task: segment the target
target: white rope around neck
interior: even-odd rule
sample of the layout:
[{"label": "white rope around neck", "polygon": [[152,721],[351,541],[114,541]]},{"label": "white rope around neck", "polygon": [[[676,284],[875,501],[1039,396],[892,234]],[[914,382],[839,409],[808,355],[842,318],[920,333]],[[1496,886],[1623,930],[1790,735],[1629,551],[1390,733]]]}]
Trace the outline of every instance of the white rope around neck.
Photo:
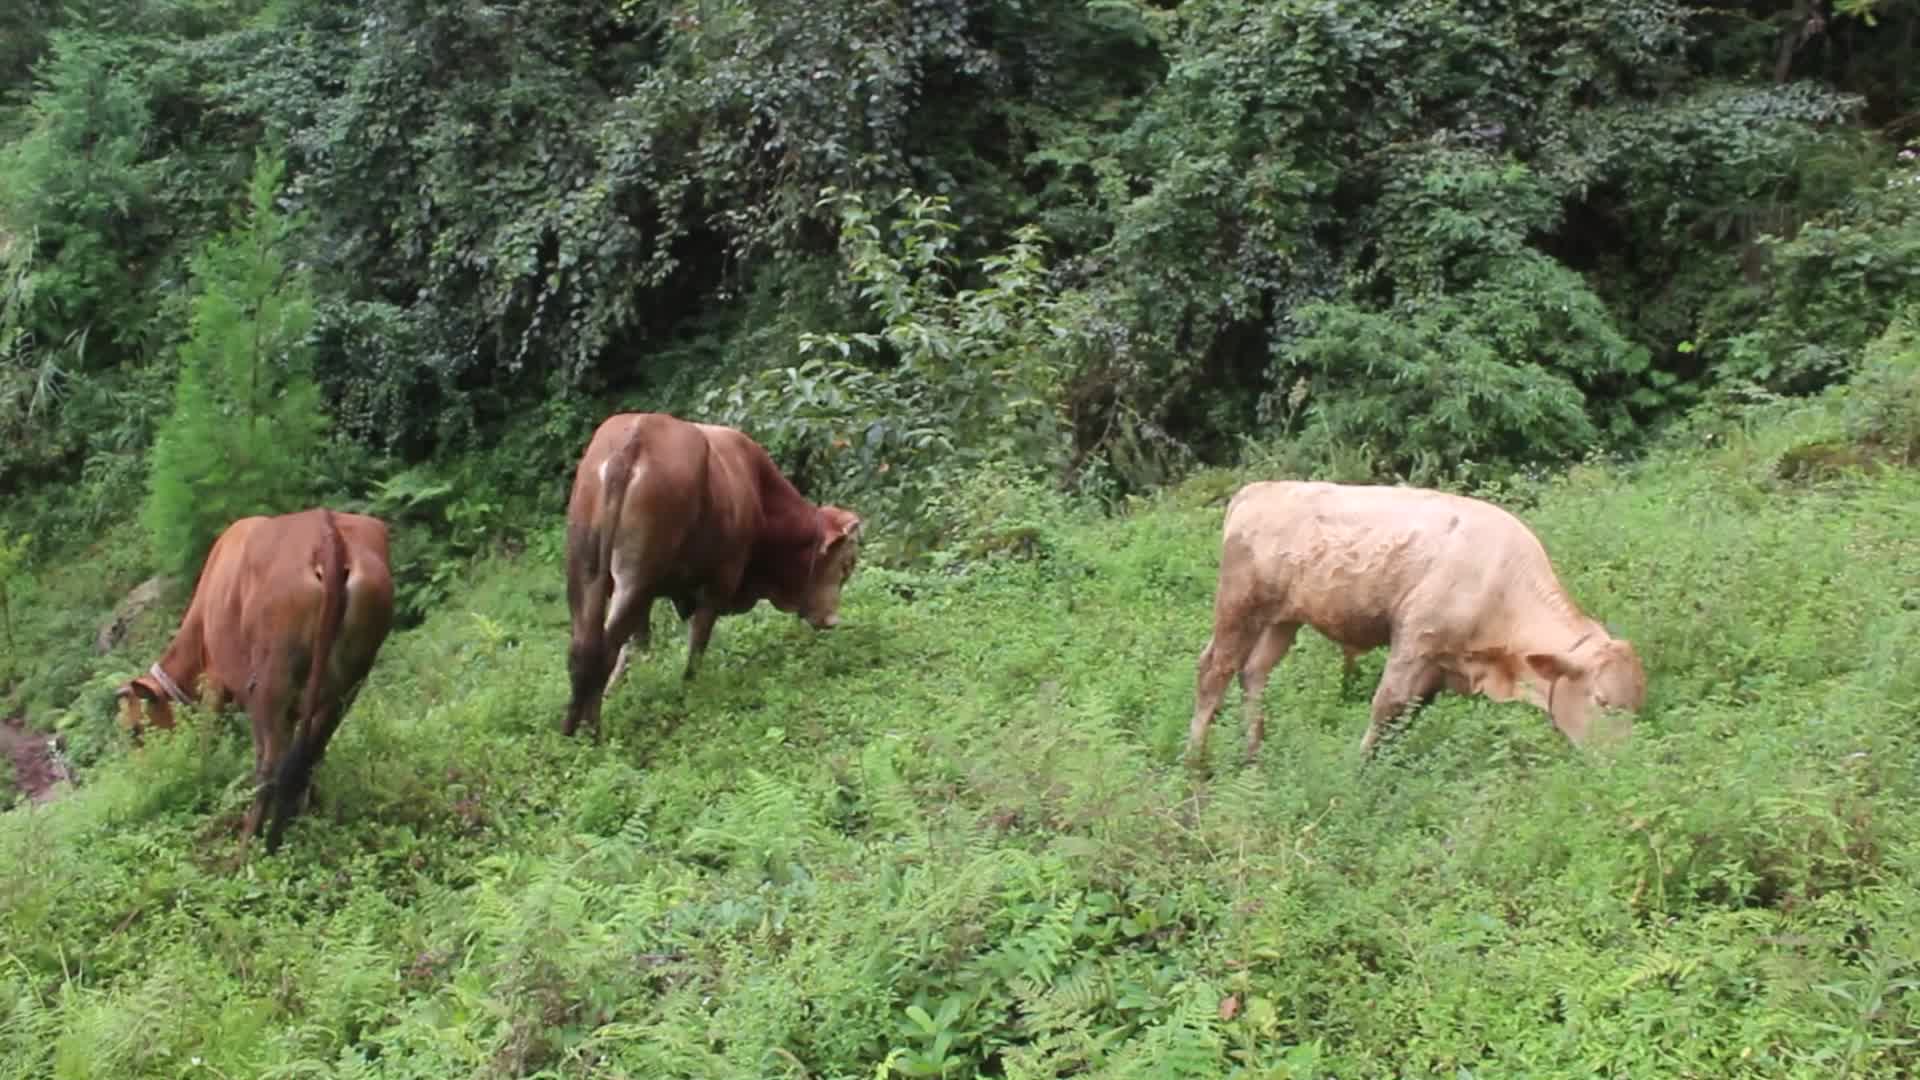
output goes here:
[{"label": "white rope around neck", "polygon": [[156,661],[149,669],[149,673],[174,702],[183,706],[191,706],[192,702]]}]

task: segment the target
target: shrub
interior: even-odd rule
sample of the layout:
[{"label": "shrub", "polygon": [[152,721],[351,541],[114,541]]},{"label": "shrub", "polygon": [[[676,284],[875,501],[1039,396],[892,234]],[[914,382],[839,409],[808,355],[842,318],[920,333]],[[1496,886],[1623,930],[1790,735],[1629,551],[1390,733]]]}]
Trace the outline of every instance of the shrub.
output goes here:
[{"label": "shrub", "polygon": [[801,482],[812,481],[818,497],[858,501],[863,514],[890,519],[893,543],[904,554],[922,553],[940,537],[936,494],[972,468],[993,465],[1037,475],[1059,475],[1068,461],[1070,444],[1063,403],[1067,373],[1075,355],[1077,315],[1074,298],[1056,290],[1046,276],[1045,238],[1035,226],[1021,227],[1004,250],[978,262],[982,286],[960,287],[963,270],[950,258],[955,225],[946,199],[901,191],[890,204],[897,214],[883,221],[858,193],[826,193],[839,208],[847,281],[879,328],[873,332],[801,334],[801,364],[765,370],[709,392],[704,407],[727,422],[750,428],[779,458],[798,463]]},{"label": "shrub", "polygon": [[1852,438],[1881,449],[1908,465],[1920,460],[1920,304],[1910,304],[1862,354],[1859,370],[1851,384],[1846,412]]},{"label": "shrub", "polygon": [[1336,444],[1371,447],[1378,466],[1427,472],[1466,462],[1490,463],[1575,457],[1598,441],[1603,426],[1616,436],[1627,429],[1623,402],[1591,406],[1581,387],[1609,377],[1634,375],[1646,370],[1647,353],[1622,337],[1607,311],[1578,276],[1534,252],[1521,252],[1498,262],[1485,280],[1460,294],[1424,293],[1377,312],[1346,301],[1309,304],[1295,315],[1302,329],[1287,358],[1310,373],[1306,415],[1317,437]]},{"label": "shrub", "polygon": [[1789,236],[1766,238],[1770,267],[1752,308],[1729,313],[1745,323],[1729,335],[1718,372],[1723,377],[1756,383],[1781,392],[1806,392],[1844,377],[1861,349],[1883,332],[1896,313],[1920,300],[1920,154],[1908,149],[1879,176],[1855,189],[1839,208],[1817,217]]},{"label": "shrub", "polygon": [[7,690],[20,660],[14,629],[14,602],[13,579],[24,564],[24,557],[32,538],[27,535],[12,537],[4,530],[0,530],[0,642],[5,648],[5,663],[0,666],[0,694]]}]

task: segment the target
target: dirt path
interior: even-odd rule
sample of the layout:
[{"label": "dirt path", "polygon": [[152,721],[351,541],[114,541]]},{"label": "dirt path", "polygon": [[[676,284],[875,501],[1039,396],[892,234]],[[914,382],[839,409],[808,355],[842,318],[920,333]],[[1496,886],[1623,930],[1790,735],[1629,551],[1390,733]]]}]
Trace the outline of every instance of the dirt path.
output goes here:
[{"label": "dirt path", "polygon": [[54,752],[55,741],[53,736],[26,728],[24,716],[16,716],[0,721],[0,751],[12,764],[14,785],[34,803],[44,803],[59,795],[58,787],[69,778],[63,763]]}]

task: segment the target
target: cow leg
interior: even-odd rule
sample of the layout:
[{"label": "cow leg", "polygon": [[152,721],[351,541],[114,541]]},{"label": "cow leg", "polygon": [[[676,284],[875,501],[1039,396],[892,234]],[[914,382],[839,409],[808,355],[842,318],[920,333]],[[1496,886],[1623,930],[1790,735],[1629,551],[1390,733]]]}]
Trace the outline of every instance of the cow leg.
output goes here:
[{"label": "cow leg", "polygon": [[252,668],[256,673],[265,671],[246,697],[255,750],[254,797],[243,821],[241,832],[243,844],[255,835],[270,805],[273,775],[287,751],[291,733],[288,729],[287,717],[291,679],[287,664],[272,665],[266,657],[256,657]]},{"label": "cow leg", "polygon": [[572,737],[583,723],[591,730],[598,730],[601,701],[609,672],[606,631],[597,612],[588,612],[585,617],[576,616],[568,658],[572,689],[570,705],[563,726],[563,734]]},{"label": "cow leg", "polygon": [[[605,640],[608,648],[619,647],[603,695],[610,694],[629,662],[629,653],[633,642],[637,641],[644,652],[650,646],[650,629],[648,625],[653,604],[653,596],[636,594],[616,598],[615,608],[610,616]],[[595,731],[597,739],[599,713],[597,708],[594,715],[596,726]]]},{"label": "cow leg", "polygon": [[[360,677],[346,688],[341,695],[338,706],[330,716],[327,739],[331,738],[332,734],[346,713],[352,708],[365,684],[365,667]],[[302,797],[301,814],[320,809],[322,805],[322,796],[318,789],[317,780],[310,779]]]},{"label": "cow leg", "polygon": [[571,699],[562,733],[572,737],[583,724],[598,735],[601,703],[608,685],[611,666],[609,654],[608,613],[611,587],[603,577],[575,586],[570,583],[570,604],[573,624],[569,652],[569,670],[572,686]]},{"label": "cow leg", "polygon": [[699,660],[708,647],[718,614],[718,608],[710,603],[702,602],[693,612],[689,629],[689,649],[687,663],[682,680],[691,680],[695,675]]},{"label": "cow leg", "polygon": [[1364,651],[1342,645],[1343,655],[1342,675],[1339,690],[1339,697],[1344,700],[1352,697],[1358,674],[1357,661]]},{"label": "cow leg", "polygon": [[1191,721],[1186,755],[1188,764],[1198,766],[1204,762],[1205,743],[1210,725],[1221,704],[1228,685],[1242,668],[1253,644],[1241,621],[1217,619],[1213,635],[1200,655],[1197,665],[1194,714]]},{"label": "cow leg", "polygon": [[655,597],[618,582],[606,621],[606,640],[608,648],[619,647],[606,686],[605,693],[611,693],[629,664],[632,647],[637,644],[642,654],[650,650],[650,617]]},{"label": "cow leg", "polygon": [[[302,739],[309,741],[304,776],[276,777],[272,792],[273,801],[281,802],[282,808],[277,812],[280,819],[269,831],[267,845],[270,854],[277,848],[282,832],[294,819],[306,813],[317,804],[313,779],[345,711],[344,703],[332,706],[322,706],[311,719],[311,727],[303,732],[295,729],[288,743]],[[281,783],[291,783],[299,789],[291,795],[291,803],[282,801],[286,793],[279,790]]]},{"label": "cow leg", "polygon": [[1242,704],[1247,732],[1247,758],[1250,763],[1255,759],[1264,736],[1264,718],[1261,700],[1272,669],[1283,659],[1293,644],[1299,628],[1298,623],[1278,623],[1269,626],[1263,631],[1240,670],[1239,679],[1243,695]]},{"label": "cow leg", "polygon": [[1445,671],[1425,658],[1404,654],[1392,654],[1373,697],[1370,724],[1361,742],[1363,757],[1371,758],[1382,735],[1401,713],[1430,701],[1445,684]]},{"label": "cow leg", "polygon": [[598,733],[601,705],[612,666],[608,639],[609,610],[621,577],[617,564],[621,559],[617,549],[607,563],[601,563],[600,526],[571,521],[568,533],[567,590],[571,629],[568,657],[571,697],[561,732],[571,738],[583,724]]},{"label": "cow leg", "polygon": [[277,738],[270,726],[250,708],[249,717],[254,755],[252,775],[256,787],[264,782],[269,774],[268,763],[276,749]]},{"label": "cow leg", "polygon": [[611,694],[621,678],[630,662],[630,655],[631,641],[619,647],[606,684],[604,694]]}]

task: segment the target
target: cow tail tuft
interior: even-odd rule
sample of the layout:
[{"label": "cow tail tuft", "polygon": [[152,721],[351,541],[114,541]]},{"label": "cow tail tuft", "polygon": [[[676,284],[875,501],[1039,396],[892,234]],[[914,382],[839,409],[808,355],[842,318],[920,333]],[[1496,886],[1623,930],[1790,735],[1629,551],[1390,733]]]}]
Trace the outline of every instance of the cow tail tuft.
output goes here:
[{"label": "cow tail tuft", "polygon": [[320,700],[332,652],[345,616],[348,568],[346,548],[331,511],[323,510],[323,536],[313,554],[321,574],[323,595],[320,619],[308,668],[308,675],[293,739],[272,780],[273,806],[266,844],[269,853],[276,850],[319,761],[331,732],[324,729],[319,714]]}]

